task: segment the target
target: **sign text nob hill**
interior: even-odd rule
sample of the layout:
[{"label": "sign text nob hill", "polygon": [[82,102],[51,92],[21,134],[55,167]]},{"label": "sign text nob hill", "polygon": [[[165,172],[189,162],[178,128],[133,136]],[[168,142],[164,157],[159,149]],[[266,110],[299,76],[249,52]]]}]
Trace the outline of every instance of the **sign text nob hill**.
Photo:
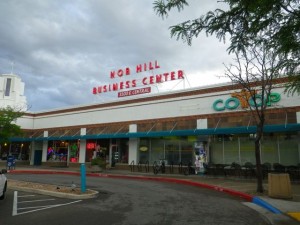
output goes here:
[{"label": "sign text nob hill", "polygon": [[[156,59],[154,62],[150,62],[136,65],[132,70],[129,66],[123,69],[114,70],[110,72],[110,79],[114,80],[119,79],[124,79],[122,81],[118,81],[103,85],[95,87],[94,86],[92,90],[93,94],[99,94],[108,92],[119,91],[123,92],[118,93],[118,97],[123,97],[132,95],[150,93],[152,88],[148,88],[144,86],[152,85],[160,83],[182,79],[184,79],[184,74],[183,70],[178,70],[161,73],[158,73],[154,75],[146,76],[141,75],[141,77],[137,78],[130,79],[130,75],[132,75],[134,70],[134,74],[140,74],[144,72],[156,70],[161,68]],[[127,89],[134,89],[134,90],[125,90]],[[127,78],[124,80],[125,76]],[[135,89],[134,88],[139,88]]]}]

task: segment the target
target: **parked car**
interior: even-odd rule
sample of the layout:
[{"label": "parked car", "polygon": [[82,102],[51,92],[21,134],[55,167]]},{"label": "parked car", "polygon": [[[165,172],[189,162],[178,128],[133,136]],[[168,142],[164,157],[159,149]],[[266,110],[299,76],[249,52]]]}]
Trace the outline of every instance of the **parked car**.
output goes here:
[{"label": "parked car", "polygon": [[7,170],[6,169],[2,169],[0,172],[0,200],[3,200],[5,198],[5,194],[7,189],[7,179],[5,175],[7,172]]}]

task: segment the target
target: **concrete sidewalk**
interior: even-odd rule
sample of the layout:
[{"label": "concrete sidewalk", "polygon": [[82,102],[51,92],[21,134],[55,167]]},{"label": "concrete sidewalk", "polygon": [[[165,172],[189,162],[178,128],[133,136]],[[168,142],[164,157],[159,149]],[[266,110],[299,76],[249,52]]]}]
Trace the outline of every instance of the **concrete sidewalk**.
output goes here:
[{"label": "concrete sidewalk", "polygon": [[[291,183],[292,195],[292,199],[278,199],[269,197],[267,192],[263,194],[256,193],[256,179],[233,178],[217,177],[202,175],[203,176],[195,175],[190,175],[186,176],[181,174],[159,174],[155,175],[151,172],[147,173],[143,172],[132,172],[129,170],[118,170],[112,169],[104,171],[100,173],[86,166],[86,175],[96,177],[104,177],[126,179],[132,179],[149,180],[178,183],[185,185],[189,185],[212,189],[218,191],[224,192],[228,194],[240,197],[245,200],[245,204],[265,215],[272,224],[287,224],[291,225],[296,224],[300,224],[300,182],[296,183]],[[64,168],[48,167],[40,166],[38,167],[30,166],[19,167],[14,170],[8,171],[13,174],[16,173],[57,174],[80,175],[80,168]],[[268,191],[268,184],[266,180],[264,184],[264,189]]]}]

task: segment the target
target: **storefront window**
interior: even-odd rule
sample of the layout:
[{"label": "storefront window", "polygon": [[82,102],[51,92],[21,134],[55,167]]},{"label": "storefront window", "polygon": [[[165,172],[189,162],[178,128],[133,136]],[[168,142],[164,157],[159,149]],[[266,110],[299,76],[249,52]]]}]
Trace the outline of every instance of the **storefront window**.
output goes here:
[{"label": "storefront window", "polygon": [[179,150],[180,146],[178,142],[179,141],[171,140],[166,140],[165,145],[165,153],[166,159],[169,164],[173,164],[173,165],[177,164],[181,161],[180,158],[180,152]]},{"label": "storefront window", "polygon": [[[211,162],[215,164],[220,163],[231,164],[229,163],[235,162],[239,163],[243,165],[246,162],[256,163],[255,154],[255,147],[254,143],[255,139],[255,134],[245,134],[238,137],[233,136],[233,138],[229,139],[223,136],[213,136],[211,139],[210,148],[210,152]],[[279,163],[287,166],[290,165],[297,165],[300,161],[300,150],[298,142],[299,138],[296,134],[278,134],[268,133],[263,136],[261,143],[261,162],[263,163],[267,162],[272,164]]]},{"label": "storefront window", "polygon": [[0,160],[7,160],[7,156],[15,156],[13,157],[17,160],[29,160],[30,146],[30,142],[14,142],[12,143],[7,143],[1,144],[0,149]]},{"label": "storefront window", "polygon": [[279,161],[278,143],[277,136],[276,136],[272,134],[265,134],[262,141],[261,142],[261,161],[263,162],[267,162],[272,164],[274,163],[278,163]]},{"label": "storefront window", "polygon": [[181,155],[180,156],[180,162],[181,162],[186,165],[186,164],[190,163],[189,162],[193,164],[194,158],[194,143],[196,142],[190,142],[187,140],[181,140],[180,145],[181,143],[180,148],[181,146],[180,151]]},{"label": "storefront window", "polygon": [[139,145],[139,159],[140,163],[146,163],[148,160],[151,165],[156,161],[157,162],[164,160],[167,165],[174,164],[172,165],[177,165],[181,162],[185,164],[193,161],[194,147],[194,141],[189,141],[188,138],[178,137],[166,137],[164,138],[141,139]]},{"label": "storefront window", "polygon": [[234,162],[236,163],[240,163],[239,147],[238,138],[236,135],[225,135],[223,136],[224,146],[224,150],[225,154],[224,161],[225,164],[230,164]]},{"label": "storefront window", "polygon": [[153,163],[155,161],[165,160],[164,144],[164,140],[159,138],[155,139],[156,138],[152,139],[151,140],[151,147],[150,151],[151,151],[150,163]]},{"label": "storefront window", "polygon": [[244,164],[247,162],[250,162],[254,164],[256,163],[255,156],[255,148],[254,141],[255,135],[253,134],[249,134],[239,137],[240,147],[240,149],[241,163]]},{"label": "storefront window", "polygon": [[48,145],[47,156],[47,161],[67,161],[68,155],[68,150],[69,142],[67,141],[49,141]]},{"label": "storefront window", "polygon": [[86,142],[86,162],[91,162],[93,159],[98,158],[102,158],[108,160],[109,152],[111,146],[111,154],[112,164],[119,163],[128,163],[128,139],[115,139],[111,140],[107,139],[88,139]]},{"label": "storefront window", "polygon": [[126,139],[118,139],[117,142],[117,147],[119,147],[115,150],[118,151],[118,155],[117,153],[118,158],[116,159],[116,163],[126,163],[127,165],[128,161],[128,141],[130,140]]},{"label": "storefront window", "polygon": [[109,140],[107,139],[97,139],[99,140],[94,139],[90,139],[86,141],[86,162],[91,162],[93,158],[94,159],[98,157],[106,159],[105,158],[108,156],[109,152]]},{"label": "storefront window", "polygon": [[222,164],[224,163],[224,159],[223,138],[222,136],[213,136],[211,137],[210,150],[210,158],[212,163],[218,164]]},{"label": "storefront window", "polygon": [[294,165],[298,165],[298,164],[300,161],[300,145],[298,145],[298,143],[299,137],[296,135],[298,134],[284,134],[278,137],[280,152],[280,163],[287,166]]},{"label": "storefront window", "polygon": [[70,156],[69,157],[69,161],[73,163],[77,163],[79,160],[79,152],[80,144],[80,140],[76,140],[78,141],[70,141],[69,146],[69,152]]},{"label": "storefront window", "polygon": [[91,162],[92,159],[96,157],[96,148],[97,144],[96,140],[87,140],[86,145],[86,162]]},{"label": "storefront window", "polygon": [[139,159],[140,163],[144,164],[149,161],[150,155],[150,141],[151,143],[150,139],[145,139],[141,138],[139,144]]}]

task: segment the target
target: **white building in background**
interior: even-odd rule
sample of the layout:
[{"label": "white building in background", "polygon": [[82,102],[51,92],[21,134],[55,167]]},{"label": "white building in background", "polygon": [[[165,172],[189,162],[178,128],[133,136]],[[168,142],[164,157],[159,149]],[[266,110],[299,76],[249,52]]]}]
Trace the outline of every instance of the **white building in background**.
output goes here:
[{"label": "white building in background", "polygon": [[25,85],[22,81],[20,77],[20,76],[13,74],[3,74],[1,75],[0,76],[0,108],[7,107],[7,106],[16,107],[21,110],[26,112],[27,108],[27,101],[25,96],[24,95],[24,91]]}]

